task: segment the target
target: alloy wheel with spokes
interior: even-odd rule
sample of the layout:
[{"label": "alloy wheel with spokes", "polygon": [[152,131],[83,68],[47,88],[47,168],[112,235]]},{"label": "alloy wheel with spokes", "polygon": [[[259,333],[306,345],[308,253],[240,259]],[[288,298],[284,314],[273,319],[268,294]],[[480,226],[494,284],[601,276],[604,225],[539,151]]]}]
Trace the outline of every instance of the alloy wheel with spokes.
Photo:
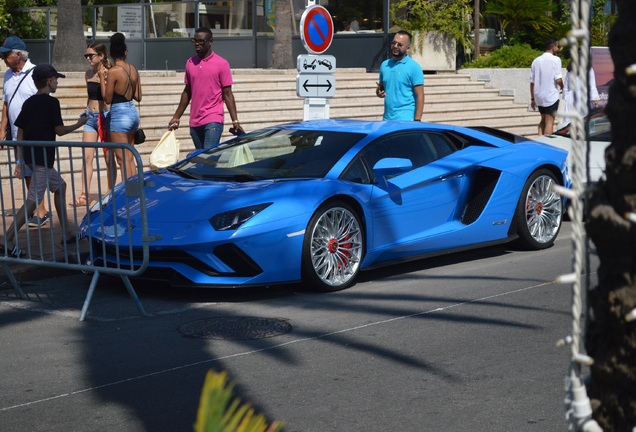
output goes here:
[{"label": "alloy wheel with spokes", "polygon": [[363,255],[363,232],[359,218],[354,210],[344,202],[334,202],[323,205],[312,218],[307,229],[303,251],[303,278],[315,288],[325,291],[334,291],[344,289],[352,284],[359,270]]},{"label": "alloy wheel with spokes", "polygon": [[543,249],[551,246],[556,238],[562,224],[563,212],[563,198],[554,191],[554,186],[558,184],[553,173],[546,169],[537,171],[529,178],[524,187],[520,200],[517,213],[518,227],[518,232],[523,242],[532,249]]}]

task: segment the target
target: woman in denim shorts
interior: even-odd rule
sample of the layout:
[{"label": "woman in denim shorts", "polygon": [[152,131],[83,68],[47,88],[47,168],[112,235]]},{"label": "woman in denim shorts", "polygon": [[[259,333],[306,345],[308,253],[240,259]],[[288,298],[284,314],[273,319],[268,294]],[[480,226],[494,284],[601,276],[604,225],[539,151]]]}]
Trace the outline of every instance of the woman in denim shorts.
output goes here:
[{"label": "woman in denim shorts", "polygon": [[[110,54],[114,61],[114,66],[107,71],[99,71],[104,102],[110,105],[110,133],[109,137],[111,142],[126,143],[133,145],[135,134],[140,124],[139,114],[134,104],[135,100],[140,102],[142,97],[140,77],[136,68],[126,62],[127,52],[124,34],[116,33],[110,38]],[[120,167],[123,180],[137,173],[135,161],[132,152],[120,149],[114,149],[115,157]]]},{"label": "woman in denim shorts", "polygon": [[[102,43],[98,42],[88,45],[84,56],[92,67],[86,71],[85,76],[88,96],[86,113],[88,120],[84,127],[82,141],[87,142],[107,141],[109,128],[109,106],[105,104],[103,99],[98,71],[102,69],[108,69],[111,65],[108,59],[106,46]],[[95,155],[95,148],[86,146],[83,150],[83,158],[81,184],[82,190],[80,195],[69,205],[84,206],[90,203],[90,193],[93,174],[93,162]],[[116,176],[116,170],[112,170],[108,150],[104,148],[104,154],[109,173],[114,171],[114,176],[108,175],[108,186],[111,190]],[[114,165],[114,158],[111,163]]]}]

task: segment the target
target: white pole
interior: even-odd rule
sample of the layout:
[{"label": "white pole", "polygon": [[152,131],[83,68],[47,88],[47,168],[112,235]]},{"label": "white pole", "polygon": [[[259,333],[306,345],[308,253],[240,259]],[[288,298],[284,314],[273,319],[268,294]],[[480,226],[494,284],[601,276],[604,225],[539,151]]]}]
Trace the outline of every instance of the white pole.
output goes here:
[{"label": "white pole", "polygon": [[152,0],[149,0],[150,5],[151,21],[154,35],[156,36],[154,37],[158,37],[154,15],[153,7],[152,4]]},{"label": "white pole", "polygon": [[296,22],[294,13],[294,9],[293,0],[289,0],[290,8],[290,12],[292,24],[293,33],[291,34],[298,34]]}]

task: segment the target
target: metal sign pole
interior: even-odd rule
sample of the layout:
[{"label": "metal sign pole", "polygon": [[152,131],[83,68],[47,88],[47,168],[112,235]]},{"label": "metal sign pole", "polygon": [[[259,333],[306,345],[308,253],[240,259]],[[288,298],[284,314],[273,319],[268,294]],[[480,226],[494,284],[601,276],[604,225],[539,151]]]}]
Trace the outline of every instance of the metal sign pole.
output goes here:
[{"label": "metal sign pole", "polygon": [[335,95],[336,82],[335,78],[336,60],[334,56],[322,55],[329,47],[333,39],[334,27],[331,15],[325,8],[316,4],[317,0],[307,0],[307,7],[301,18],[300,24],[301,28],[301,41],[309,54],[297,56],[297,67],[298,73],[296,83],[297,96],[304,97],[304,120],[329,119],[329,99]]}]

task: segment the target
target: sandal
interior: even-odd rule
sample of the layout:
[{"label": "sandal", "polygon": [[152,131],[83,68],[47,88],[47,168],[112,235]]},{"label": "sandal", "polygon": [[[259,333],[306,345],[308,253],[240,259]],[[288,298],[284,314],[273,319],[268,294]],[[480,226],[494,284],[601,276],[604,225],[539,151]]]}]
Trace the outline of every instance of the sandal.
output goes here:
[{"label": "sandal", "polygon": [[69,203],[69,206],[82,207],[87,205],[87,197],[85,193],[81,193],[77,198],[75,202],[73,202]]}]

